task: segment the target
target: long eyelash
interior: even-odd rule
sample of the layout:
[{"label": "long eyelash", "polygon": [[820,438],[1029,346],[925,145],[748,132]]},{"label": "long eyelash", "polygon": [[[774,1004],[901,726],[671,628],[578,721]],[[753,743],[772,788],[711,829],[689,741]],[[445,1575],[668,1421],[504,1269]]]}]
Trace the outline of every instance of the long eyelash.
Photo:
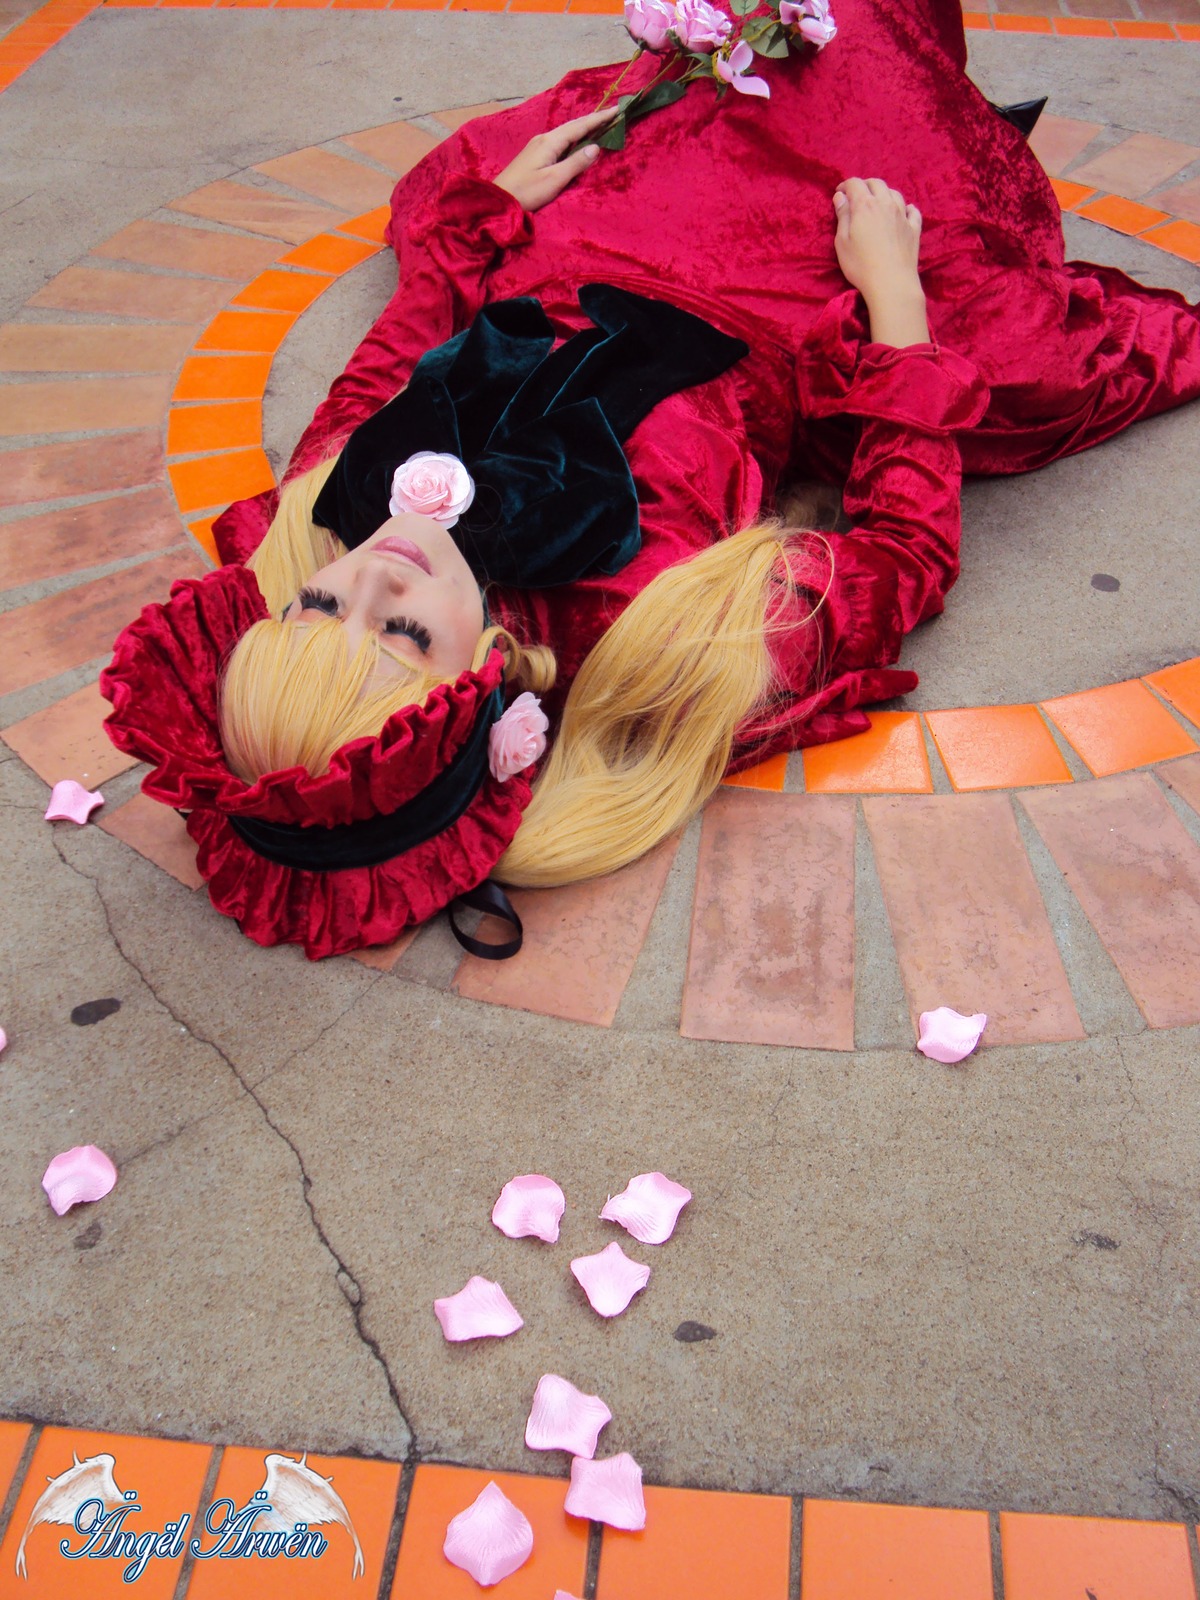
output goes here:
[{"label": "long eyelash", "polygon": [[301,609],[310,608],[325,611],[329,614],[336,616],[338,609],[338,602],[334,596],[325,591],[309,588],[302,588],[297,597]]},{"label": "long eyelash", "polygon": [[405,634],[413,639],[423,653],[428,653],[433,642],[430,633],[420,624],[403,617],[390,618],[385,625],[385,632]]}]

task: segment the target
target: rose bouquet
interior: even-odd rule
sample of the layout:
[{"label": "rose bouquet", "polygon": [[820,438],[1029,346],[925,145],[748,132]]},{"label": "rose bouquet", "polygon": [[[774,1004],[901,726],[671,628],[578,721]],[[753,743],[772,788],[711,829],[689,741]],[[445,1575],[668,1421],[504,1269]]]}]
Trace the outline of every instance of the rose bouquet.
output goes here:
[{"label": "rose bouquet", "polygon": [[622,149],[628,127],[650,113],[681,98],[690,83],[706,79],[714,82],[719,100],[730,88],[745,95],[769,98],[769,83],[752,72],[756,57],[785,58],[791,50],[822,49],[835,37],[837,31],[828,0],[731,0],[732,19],[706,0],[625,0],[624,25],[638,49],[601,100],[599,110],[616,94],[629,71],[645,52],[662,58],[662,68],[640,92],[619,96],[619,112],[605,129],[587,141],[611,150]]}]

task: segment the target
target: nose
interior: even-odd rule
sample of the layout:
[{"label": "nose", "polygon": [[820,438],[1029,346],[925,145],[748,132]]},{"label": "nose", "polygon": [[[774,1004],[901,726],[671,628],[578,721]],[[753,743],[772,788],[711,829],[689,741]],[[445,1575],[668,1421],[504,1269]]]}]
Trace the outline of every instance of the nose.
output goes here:
[{"label": "nose", "polygon": [[378,625],[380,617],[389,614],[395,603],[405,597],[411,589],[411,580],[405,565],[382,555],[367,554],[356,572],[351,610],[359,613],[365,626]]}]

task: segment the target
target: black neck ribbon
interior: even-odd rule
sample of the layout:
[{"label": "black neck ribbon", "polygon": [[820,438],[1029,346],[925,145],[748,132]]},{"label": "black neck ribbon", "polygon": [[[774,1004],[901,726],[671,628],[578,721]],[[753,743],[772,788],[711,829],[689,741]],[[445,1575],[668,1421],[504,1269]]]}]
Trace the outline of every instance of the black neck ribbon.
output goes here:
[{"label": "black neck ribbon", "polygon": [[354,549],[387,522],[394,470],[420,450],[451,454],[463,462],[475,483],[475,500],[450,531],[477,580],[522,588],[554,587],[594,573],[615,574],[641,547],[636,488],[621,443],[661,399],[719,375],[748,353],[748,345],[673,305],[596,282],[578,290],[579,306],[594,326],[573,335],[555,350],[553,327],[538,302],[529,296],[494,302],[483,309],[468,329],[421,357],[406,388],[352,433],[314,505],[313,518]]}]

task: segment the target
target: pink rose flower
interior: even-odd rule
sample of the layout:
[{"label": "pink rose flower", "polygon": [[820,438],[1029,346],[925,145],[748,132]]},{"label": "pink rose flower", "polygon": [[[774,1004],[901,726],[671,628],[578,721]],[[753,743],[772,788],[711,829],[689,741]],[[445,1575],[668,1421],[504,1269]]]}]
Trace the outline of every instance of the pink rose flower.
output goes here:
[{"label": "pink rose flower", "polygon": [[625,0],[624,15],[625,26],[632,39],[653,53],[662,52],[670,43],[670,34],[674,18],[674,11],[666,0]]},{"label": "pink rose flower", "polygon": [[549,720],[541,710],[539,700],[531,692],[524,692],[517,697],[491,729],[489,737],[489,764],[492,774],[498,781],[505,782],[537,761],[545,751]]},{"label": "pink rose flower", "polygon": [[719,52],[714,59],[714,68],[717,76],[741,93],[766,98],[770,96],[769,85],[761,78],[749,75],[747,70],[753,63],[754,53],[749,44],[740,40],[727,55]]},{"label": "pink rose flower", "polygon": [[392,516],[410,513],[430,517],[450,529],[474,500],[475,486],[463,463],[452,455],[423,451],[415,454],[397,468],[393,477],[389,511]]},{"label": "pink rose flower", "polygon": [[672,30],[674,36],[682,49],[703,54],[710,53],[725,42],[732,33],[732,22],[706,0],[676,0]]},{"label": "pink rose flower", "polygon": [[820,50],[836,36],[837,28],[827,0],[781,0],[779,11],[780,21],[784,26],[796,28],[802,38]]}]

